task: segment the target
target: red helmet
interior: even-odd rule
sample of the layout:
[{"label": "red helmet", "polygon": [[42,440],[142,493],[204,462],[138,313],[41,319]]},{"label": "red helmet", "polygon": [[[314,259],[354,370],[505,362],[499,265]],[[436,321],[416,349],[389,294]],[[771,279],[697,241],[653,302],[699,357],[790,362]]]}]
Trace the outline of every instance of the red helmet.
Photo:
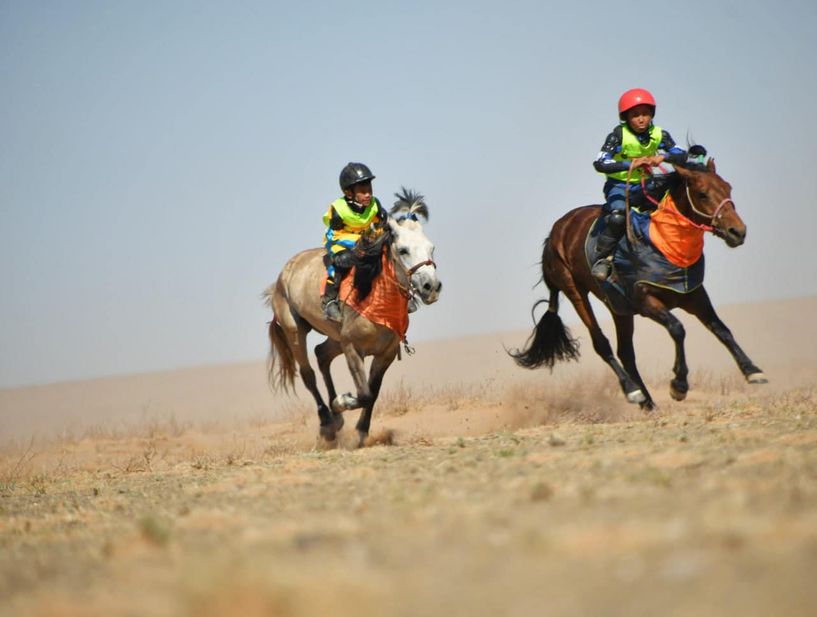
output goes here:
[{"label": "red helmet", "polygon": [[618,105],[619,116],[623,119],[623,114],[630,109],[643,104],[651,106],[653,110],[653,116],[655,113],[656,103],[654,98],[650,92],[644,89],[637,88],[626,91],[620,98]]}]

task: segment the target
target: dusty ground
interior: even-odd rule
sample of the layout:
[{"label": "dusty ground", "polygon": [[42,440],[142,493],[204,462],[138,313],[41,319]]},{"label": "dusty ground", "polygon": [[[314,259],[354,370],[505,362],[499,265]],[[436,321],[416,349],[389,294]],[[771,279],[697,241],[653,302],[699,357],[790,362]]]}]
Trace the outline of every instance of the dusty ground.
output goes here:
[{"label": "dusty ground", "polygon": [[[351,433],[332,451],[315,447],[316,421],[305,398],[289,400],[275,421],[256,414],[219,423],[166,416],[104,425],[93,421],[55,437],[24,440],[17,431],[0,447],[0,615],[623,615],[634,616],[813,615],[817,600],[817,379],[813,334],[769,330],[766,322],[744,345],[773,380],[769,387],[749,388],[729,364],[692,371],[690,400],[677,404],[666,397],[667,370],[644,370],[661,409],[648,417],[623,402],[610,377],[584,358],[586,369],[517,374],[476,345],[457,354],[475,359],[468,370],[480,380],[468,382],[457,372],[446,382],[413,380],[396,372],[375,417],[371,446],[355,451]],[[4,412],[14,412],[8,401],[45,396],[42,390],[6,392]],[[644,366],[650,367],[650,351],[638,349]],[[762,345],[765,335],[779,346]]]}]

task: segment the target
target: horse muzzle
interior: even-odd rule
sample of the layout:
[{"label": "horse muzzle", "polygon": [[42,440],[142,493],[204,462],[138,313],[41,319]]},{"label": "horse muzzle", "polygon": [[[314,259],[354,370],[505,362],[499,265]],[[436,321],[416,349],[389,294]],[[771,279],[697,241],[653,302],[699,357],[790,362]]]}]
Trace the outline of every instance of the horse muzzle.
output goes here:
[{"label": "horse muzzle", "polygon": [[436,278],[436,272],[432,271],[434,274],[428,274],[424,272],[417,272],[412,278],[412,285],[416,294],[425,305],[432,304],[438,300],[441,291],[442,283]]},{"label": "horse muzzle", "polygon": [[740,246],[745,242],[746,234],[746,228],[745,227],[730,227],[726,229],[718,229],[717,233],[726,243],[729,247],[734,248]]}]

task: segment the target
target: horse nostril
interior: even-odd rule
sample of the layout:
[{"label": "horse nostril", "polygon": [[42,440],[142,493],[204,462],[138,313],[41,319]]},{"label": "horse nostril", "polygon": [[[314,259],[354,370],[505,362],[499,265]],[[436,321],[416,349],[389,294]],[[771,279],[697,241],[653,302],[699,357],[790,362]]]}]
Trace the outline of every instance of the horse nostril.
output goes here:
[{"label": "horse nostril", "polygon": [[746,234],[745,231],[739,230],[733,227],[728,229],[728,233],[734,237],[740,240],[744,240]]},{"label": "horse nostril", "polygon": [[439,292],[441,290],[442,284],[441,282],[438,282],[436,287],[435,291]]},{"label": "horse nostril", "polygon": [[430,283],[427,282],[422,286],[423,290],[427,292],[431,290],[431,286]]}]

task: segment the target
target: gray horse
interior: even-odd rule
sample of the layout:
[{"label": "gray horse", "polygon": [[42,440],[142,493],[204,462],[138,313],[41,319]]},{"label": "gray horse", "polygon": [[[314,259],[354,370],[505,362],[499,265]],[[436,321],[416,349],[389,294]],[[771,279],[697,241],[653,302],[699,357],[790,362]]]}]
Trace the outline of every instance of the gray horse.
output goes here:
[{"label": "gray horse", "polygon": [[[286,263],[276,282],[265,290],[264,297],[274,313],[269,326],[270,350],[269,379],[273,390],[293,388],[296,363],[305,386],[315,399],[320,423],[319,435],[330,443],[335,441],[337,431],[344,425],[342,411],[363,408],[356,426],[359,437],[359,446],[363,446],[369,433],[372,411],[386,371],[397,356],[401,339],[393,330],[373,322],[342,304],[342,321],[338,323],[324,319],[318,284],[325,275],[324,249],[310,249],[297,254]],[[422,195],[403,188],[390,212],[386,250],[393,265],[397,281],[409,296],[409,311],[417,308],[416,297],[426,305],[437,301],[441,288],[433,259],[434,245],[424,233],[420,218],[428,220],[428,210]],[[345,355],[356,389],[356,394],[346,393],[337,396],[330,371],[330,364],[341,352]],[[306,337],[312,329],[328,337],[315,347],[315,355],[326,386],[331,409],[325,403],[318,389],[315,374],[308,360]],[[368,376],[364,364],[364,357],[374,356]]]}]

